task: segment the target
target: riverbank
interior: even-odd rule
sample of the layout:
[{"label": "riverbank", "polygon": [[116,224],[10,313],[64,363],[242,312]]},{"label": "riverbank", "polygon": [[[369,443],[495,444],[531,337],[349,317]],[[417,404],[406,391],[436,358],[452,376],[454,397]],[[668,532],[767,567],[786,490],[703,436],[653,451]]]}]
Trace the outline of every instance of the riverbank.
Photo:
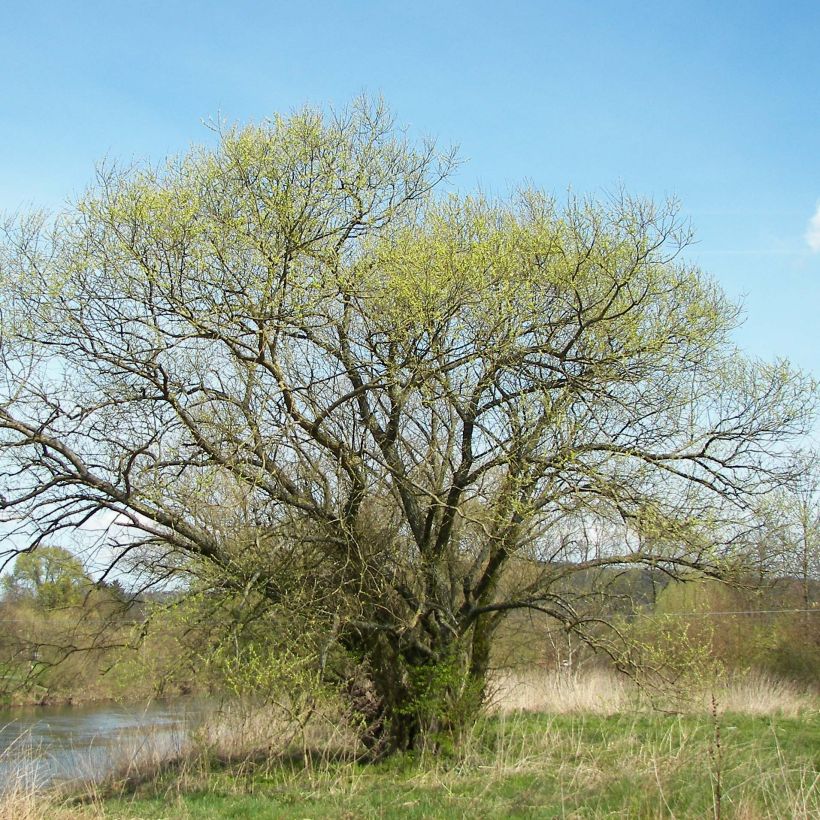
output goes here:
[{"label": "riverbank", "polygon": [[706,717],[580,715],[531,715],[491,719],[478,725],[458,754],[403,756],[375,766],[319,757],[245,760],[199,766],[194,760],[118,791],[89,793],[82,801],[55,800],[23,810],[19,803],[5,816],[19,818],[246,818],[439,817],[649,816],[775,818],[807,818],[819,816],[816,752],[820,745],[820,725],[816,717],[809,721],[729,715],[718,725]]},{"label": "riverbank", "polygon": [[777,705],[778,691],[747,693],[745,703],[738,694],[731,711],[718,701],[714,708],[690,704],[688,714],[662,714],[621,700],[631,694],[615,681],[552,678],[518,681],[493,714],[480,719],[457,751],[445,749],[395,757],[378,765],[357,761],[354,740],[342,727],[319,721],[285,739],[272,716],[238,710],[207,725],[183,754],[164,760],[145,751],[116,777],[68,794],[10,794],[0,810],[1,818],[183,818],[428,817],[655,816],[747,818],[820,816],[820,712],[817,699],[807,692],[799,702],[794,693]]},{"label": "riverbank", "polygon": [[181,685],[167,688],[158,693],[154,688],[136,684],[132,687],[124,687],[86,686],[74,688],[65,688],[54,691],[45,687],[33,686],[29,689],[13,691],[0,698],[0,709],[27,707],[82,706],[113,703],[139,703],[154,699],[168,699],[195,696],[202,696],[206,694],[189,685]]},{"label": "riverbank", "polygon": [[75,694],[53,696],[47,693],[39,695],[35,693],[26,693],[18,697],[14,696],[0,701],[0,710],[32,709],[58,707],[75,707],[79,708],[115,704],[132,705],[155,701],[181,700],[207,696],[187,689],[171,692],[161,696],[149,695],[139,692],[129,695],[119,695],[79,692]]}]

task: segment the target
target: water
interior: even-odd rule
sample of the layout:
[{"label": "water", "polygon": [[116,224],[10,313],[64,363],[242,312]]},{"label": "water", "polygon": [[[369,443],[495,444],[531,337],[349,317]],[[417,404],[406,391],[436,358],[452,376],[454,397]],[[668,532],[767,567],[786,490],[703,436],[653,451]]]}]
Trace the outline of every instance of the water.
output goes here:
[{"label": "water", "polygon": [[193,699],[180,699],[139,705],[105,704],[74,706],[26,707],[0,710],[0,791],[21,783],[38,787],[66,779],[95,781],[133,761],[159,756],[166,757],[182,750],[193,726],[202,719],[205,704]]}]

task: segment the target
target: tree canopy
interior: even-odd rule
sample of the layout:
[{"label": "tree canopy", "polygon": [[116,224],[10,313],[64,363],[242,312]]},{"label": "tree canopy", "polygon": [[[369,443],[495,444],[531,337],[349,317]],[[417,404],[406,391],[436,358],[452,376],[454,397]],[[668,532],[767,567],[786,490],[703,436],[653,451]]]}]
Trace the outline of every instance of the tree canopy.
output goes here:
[{"label": "tree canopy", "polygon": [[[492,637],[504,614],[520,608],[547,613],[591,641],[602,618],[600,587],[619,566],[646,565],[674,575],[694,571],[721,576],[738,556],[737,540],[750,499],[791,478],[786,446],[809,425],[817,387],[786,364],[749,361],[731,343],[739,312],[711,279],[680,256],[692,237],[675,208],[620,194],[598,201],[570,196],[563,202],[529,188],[505,200],[437,193],[454,164],[452,154],[406,140],[382,106],[362,103],[337,116],[311,110],[220,133],[216,147],[191,151],[159,168],[103,168],[88,193],[56,218],[33,214],[7,223],[2,254],[2,387],[0,391],[1,507],[48,538],[105,510],[130,532],[112,540],[118,558],[146,554],[157,573],[208,565],[219,584],[280,608],[308,607],[330,643],[355,667],[356,690],[371,692],[372,716],[392,749],[412,745],[419,727],[412,708],[442,665],[452,669],[447,698],[482,689],[489,668]],[[586,580],[582,591],[571,579],[581,571]]]},{"label": "tree canopy", "polygon": [[50,609],[76,604],[82,601],[83,593],[91,589],[91,584],[79,559],[70,552],[60,547],[50,546],[41,546],[33,552],[25,552],[17,556],[12,572],[3,577],[3,586],[7,594],[15,598],[29,598],[39,607]]}]

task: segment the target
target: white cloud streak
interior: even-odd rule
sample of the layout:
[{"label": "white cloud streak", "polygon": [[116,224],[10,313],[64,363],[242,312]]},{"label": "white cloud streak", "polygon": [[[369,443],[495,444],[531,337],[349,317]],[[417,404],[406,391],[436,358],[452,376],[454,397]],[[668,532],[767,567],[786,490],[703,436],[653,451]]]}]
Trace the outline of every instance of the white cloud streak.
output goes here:
[{"label": "white cloud streak", "polygon": [[820,253],[820,203],[818,203],[817,209],[809,222],[805,237],[807,243],[812,252],[816,253]]}]

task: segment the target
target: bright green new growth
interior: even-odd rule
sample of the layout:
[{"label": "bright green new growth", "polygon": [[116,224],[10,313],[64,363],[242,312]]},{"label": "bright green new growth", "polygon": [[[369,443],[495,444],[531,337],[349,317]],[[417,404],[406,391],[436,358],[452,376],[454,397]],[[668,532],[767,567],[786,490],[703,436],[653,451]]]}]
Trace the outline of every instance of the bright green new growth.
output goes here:
[{"label": "bright green new growth", "polygon": [[360,103],[340,116],[308,112],[218,134],[218,145],[170,162],[163,170],[105,170],[83,200],[50,228],[40,219],[9,227],[2,253],[4,386],[0,398],[0,487],[4,509],[36,521],[44,537],[105,509],[130,532],[113,545],[126,563],[138,555],[146,573],[192,574],[253,607],[257,642],[292,609],[311,629],[309,656],[323,682],[347,692],[376,753],[415,746],[424,730],[444,731],[465,717],[446,714],[462,693],[483,693],[497,627],[510,612],[525,610],[550,617],[589,643],[612,645],[610,586],[624,567],[721,576],[744,565],[740,535],[750,498],[790,478],[783,446],[806,428],[816,387],[783,364],[767,366],[743,360],[728,340],[738,314],[712,281],[679,259],[690,237],[674,209],[621,195],[600,203],[571,197],[564,204],[529,189],[505,201],[434,194],[454,163],[429,143],[415,147],[397,132],[383,108]]}]

